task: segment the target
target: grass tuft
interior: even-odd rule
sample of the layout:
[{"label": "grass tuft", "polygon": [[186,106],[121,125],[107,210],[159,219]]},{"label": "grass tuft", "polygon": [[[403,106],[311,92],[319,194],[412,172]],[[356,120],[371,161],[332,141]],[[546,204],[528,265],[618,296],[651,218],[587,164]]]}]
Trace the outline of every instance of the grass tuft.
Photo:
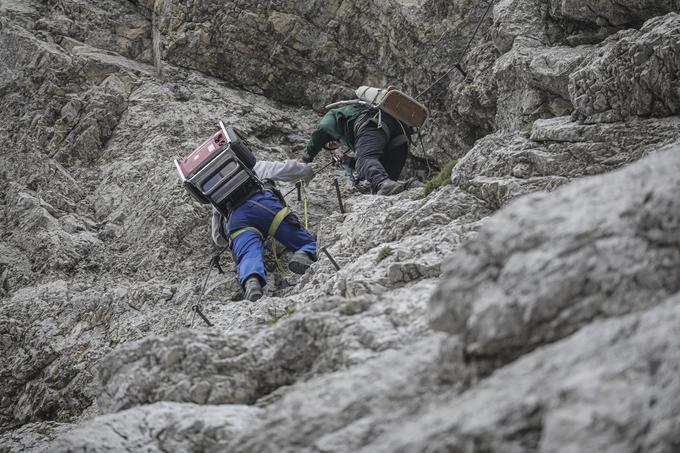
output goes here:
[{"label": "grass tuft", "polygon": [[296,311],[295,304],[289,304],[284,308],[283,313],[279,317],[275,306],[273,315],[270,310],[269,313],[271,318],[265,320],[266,324],[270,326],[275,325],[278,321],[284,317],[289,317],[293,315]]},{"label": "grass tuft", "polygon": [[439,172],[427,181],[424,183],[422,190],[422,196],[425,197],[438,188],[446,185],[450,184],[451,178],[451,173],[453,168],[457,162],[457,160],[451,160],[446,162]]},{"label": "grass tuft", "polygon": [[379,263],[383,260],[389,256],[393,254],[394,250],[390,247],[389,246],[385,246],[379,251],[376,262]]}]

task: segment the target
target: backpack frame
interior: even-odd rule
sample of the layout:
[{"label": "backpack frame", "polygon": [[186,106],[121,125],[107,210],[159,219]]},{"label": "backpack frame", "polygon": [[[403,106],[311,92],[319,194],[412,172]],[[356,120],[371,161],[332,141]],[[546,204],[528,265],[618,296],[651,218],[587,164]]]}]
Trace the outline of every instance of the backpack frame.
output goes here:
[{"label": "backpack frame", "polygon": [[201,145],[185,158],[175,160],[175,165],[185,188],[196,201],[203,204],[212,204],[226,219],[230,212],[244,202],[254,194],[263,190],[263,184],[252,170],[255,164],[256,160],[247,143],[233,128],[228,128],[220,121],[220,129]]}]

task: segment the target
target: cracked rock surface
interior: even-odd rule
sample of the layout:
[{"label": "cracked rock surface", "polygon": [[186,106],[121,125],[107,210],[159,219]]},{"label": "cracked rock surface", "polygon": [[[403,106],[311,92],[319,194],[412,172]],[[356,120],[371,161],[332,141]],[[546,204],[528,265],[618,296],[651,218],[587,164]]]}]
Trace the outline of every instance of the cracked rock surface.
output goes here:
[{"label": "cracked rock surface", "polygon": [[[680,203],[680,118],[678,114],[678,4],[674,1],[498,0],[466,52],[462,52],[485,10],[478,2],[428,0],[235,2],[148,0],[61,1],[0,0],[0,348],[0,452],[148,451],[233,452],[422,452],[443,451],[526,452],[674,452],[680,448],[680,356]],[[445,161],[457,160],[449,177],[427,195],[415,188],[392,197],[372,196],[346,181],[324,150],[311,166],[319,173],[307,188],[310,229],[340,267],[338,271],[323,254],[303,277],[280,274],[267,246],[268,283],[257,303],[244,302],[230,253],[221,255],[223,273],[208,271],[209,258],[220,251],[210,241],[209,209],[192,201],[179,182],[172,160],[190,152],[223,121],[245,132],[259,159],[298,159],[326,104],[349,96],[361,84],[397,85],[420,97],[431,111],[421,146],[414,146],[402,176],[431,177]],[[207,327],[191,310],[202,290],[201,311],[215,326]],[[332,180],[338,180],[346,213],[340,213]],[[305,208],[292,191],[286,200],[299,214]],[[467,77],[454,70],[433,85],[460,58]],[[284,265],[291,252],[279,251]]]},{"label": "cracked rock surface", "polygon": [[575,109],[574,117],[589,123],[621,121],[631,117],[666,116],[676,114],[680,108],[678,71],[680,71],[680,15],[672,13],[649,21],[640,29],[624,31],[609,39],[587,64],[572,74],[570,81],[570,92]]}]

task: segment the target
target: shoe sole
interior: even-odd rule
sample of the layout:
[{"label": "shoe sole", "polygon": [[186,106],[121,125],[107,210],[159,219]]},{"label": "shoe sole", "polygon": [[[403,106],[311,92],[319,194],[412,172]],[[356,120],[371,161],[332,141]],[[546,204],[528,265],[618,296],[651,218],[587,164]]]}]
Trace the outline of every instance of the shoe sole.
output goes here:
[{"label": "shoe sole", "polygon": [[312,265],[294,261],[290,261],[288,266],[289,270],[294,273],[299,275],[303,275],[306,271]]},{"label": "shoe sole", "polygon": [[400,193],[404,191],[405,189],[402,187],[395,187],[394,189],[386,193],[382,193],[378,192],[377,195],[386,196],[395,195]]},{"label": "shoe sole", "polygon": [[261,292],[251,293],[248,297],[244,297],[244,299],[254,302],[260,299],[263,295],[263,293]]}]

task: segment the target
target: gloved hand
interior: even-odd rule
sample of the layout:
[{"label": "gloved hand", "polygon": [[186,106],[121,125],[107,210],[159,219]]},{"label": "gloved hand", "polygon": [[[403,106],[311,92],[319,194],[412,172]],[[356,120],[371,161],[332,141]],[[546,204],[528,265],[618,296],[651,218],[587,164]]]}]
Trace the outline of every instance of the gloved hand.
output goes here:
[{"label": "gloved hand", "polygon": [[302,178],[305,184],[309,184],[309,182],[313,179],[315,175],[311,165],[305,164],[304,163],[304,168]]}]

